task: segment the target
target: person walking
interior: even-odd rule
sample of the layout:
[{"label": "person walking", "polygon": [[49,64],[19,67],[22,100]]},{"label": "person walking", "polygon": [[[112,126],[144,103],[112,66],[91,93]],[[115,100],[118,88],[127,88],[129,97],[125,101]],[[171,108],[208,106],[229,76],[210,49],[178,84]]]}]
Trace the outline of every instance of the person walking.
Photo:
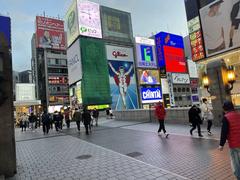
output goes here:
[{"label": "person walking", "polygon": [[55,127],[55,128],[58,133],[59,129],[59,122],[58,113],[56,110],[53,115],[53,120]]},{"label": "person walking", "polygon": [[36,115],[33,114],[35,113],[31,113],[29,117],[29,121],[31,130],[33,130],[35,126],[35,123],[37,123],[37,119]]},{"label": "person walking", "polygon": [[42,120],[43,132],[44,134],[48,134],[49,132],[49,130],[50,126],[49,128],[50,122],[49,114],[45,111],[44,112],[42,115]]},{"label": "person walking", "polygon": [[88,111],[86,107],[85,107],[83,111],[82,118],[85,128],[87,136],[88,134],[89,136],[89,129],[88,128],[90,127],[91,119],[91,115],[89,111]]},{"label": "person walking", "polygon": [[60,111],[58,114],[59,128],[61,131],[63,127],[63,121],[64,117]]},{"label": "person walking", "polygon": [[109,107],[108,109],[107,107],[106,112],[107,119],[109,119],[110,114]]},{"label": "person walking", "polygon": [[93,110],[93,117],[95,121],[96,125],[97,126],[98,126],[98,122],[99,112],[96,108]]},{"label": "person walking", "polygon": [[237,179],[238,180],[240,180],[240,113],[236,111],[235,111],[233,103],[230,101],[225,101],[223,105],[223,109],[225,114],[222,121],[221,137],[219,146],[219,150],[222,151],[224,146],[226,142],[227,139],[228,141],[228,142],[230,150],[231,161],[233,172]]},{"label": "person walking", "polygon": [[201,110],[202,108],[202,117],[205,122],[206,119],[207,123],[207,127],[208,135],[212,135],[211,129],[212,125],[212,120],[213,122],[214,116],[213,118],[212,108],[205,97],[204,99],[203,97],[202,102],[203,102],[202,105]]},{"label": "person walking", "polygon": [[25,132],[26,130],[28,119],[28,117],[26,113],[24,113],[21,118],[22,120],[22,126],[21,127],[23,132],[23,128]]},{"label": "person walking", "polygon": [[77,128],[80,133],[80,123],[82,120],[82,115],[81,111],[77,108],[75,108],[75,111],[73,115],[73,120],[76,121]]},{"label": "person walking", "polygon": [[67,126],[67,128],[70,128],[70,109],[69,108],[65,111],[64,116],[65,122]]},{"label": "person walking", "polygon": [[193,131],[197,128],[198,132],[198,136],[201,137],[203,137],[201,133],[201,126],[200,126],[202,121],[200,115],[201,111],[200,108],[199,108],[195,105],[194,105],[189,109],[188,113],[189,119],[189,121],[192,125],[192,127],[190,131],[190,134],[193,135]]},{"label": "person walking", "polygon": [[164,133],[166,138],[170,135],[167,133],[166,134],[165,126],[164,122],[165,122],[166,111],[164,107],[162,102],[159,102],[155,107],[155,115],[157,118],[159,122],[158,136],[159,135],[160,135],[162,129]]}]

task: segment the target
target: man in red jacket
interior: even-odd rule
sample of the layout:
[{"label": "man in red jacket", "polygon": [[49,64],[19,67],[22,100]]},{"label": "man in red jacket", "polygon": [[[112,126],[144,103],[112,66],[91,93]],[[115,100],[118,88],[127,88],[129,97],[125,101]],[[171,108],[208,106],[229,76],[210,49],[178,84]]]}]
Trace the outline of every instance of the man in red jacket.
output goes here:
[{"label": "man in red jacket", "polygon": [[219,148],[220,151],[224,150],[223,149],[223,147],[227,139],[229,145],[231,158],[232,166],[233,171],[238,180],[240,180],[240,113],[234,110],[234,105],[229,101],[225,101],[223,107],[225,114],[223,118],[223,122],[222,126],[221,137]]},{"label": "man in red jacket", "polygon": [[158,119],[159,123],[158,135],[159,133],[159,136],[162,129],[164,133],[166,138],[169,136],[168,132],[167,134],[165,129],[164,120],[166,115],[166,111],[164,107],[162,102],[159,102],[155,107],[155,114]]}]

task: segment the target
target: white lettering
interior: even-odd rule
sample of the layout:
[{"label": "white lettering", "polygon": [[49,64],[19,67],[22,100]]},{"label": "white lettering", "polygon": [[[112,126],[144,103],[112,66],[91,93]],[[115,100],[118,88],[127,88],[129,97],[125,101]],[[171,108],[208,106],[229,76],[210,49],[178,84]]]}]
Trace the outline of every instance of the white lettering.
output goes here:
[{"label": "white lettering", "polygon": [[148,89],[147,91],[143,92],[143,99],[161,99],[162,98],[161,93],[161,92],[158,88],[156,91],[152,91]]}]

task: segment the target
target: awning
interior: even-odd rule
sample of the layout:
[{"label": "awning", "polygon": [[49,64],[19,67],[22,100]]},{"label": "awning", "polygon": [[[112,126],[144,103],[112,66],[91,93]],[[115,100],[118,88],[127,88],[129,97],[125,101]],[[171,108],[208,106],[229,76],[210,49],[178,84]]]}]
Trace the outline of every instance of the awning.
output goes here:
[{"label": "awning", "polygon": [[14,106],[30,106],[41,105],[41,100],[28,100],[24,101],[14,101]]}]

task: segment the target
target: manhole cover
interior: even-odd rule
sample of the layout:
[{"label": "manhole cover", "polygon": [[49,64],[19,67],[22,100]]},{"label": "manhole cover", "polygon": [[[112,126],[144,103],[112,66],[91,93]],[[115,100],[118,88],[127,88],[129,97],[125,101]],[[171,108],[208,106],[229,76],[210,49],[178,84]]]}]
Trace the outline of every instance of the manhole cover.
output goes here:
[{"label": "manhole cover", "polygon": [[133,157],[137,157],[143,155],[142,153],[138,152],[134,152],[126,154],[128,156]]},{"label": "manhole cover", "polygon": [[76,158],[76,159],[83,160],[88,159],[92,157],[91,155],[82,155],[77,157]]}]

